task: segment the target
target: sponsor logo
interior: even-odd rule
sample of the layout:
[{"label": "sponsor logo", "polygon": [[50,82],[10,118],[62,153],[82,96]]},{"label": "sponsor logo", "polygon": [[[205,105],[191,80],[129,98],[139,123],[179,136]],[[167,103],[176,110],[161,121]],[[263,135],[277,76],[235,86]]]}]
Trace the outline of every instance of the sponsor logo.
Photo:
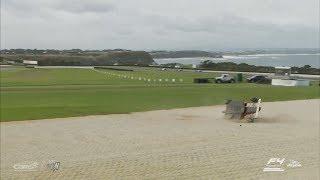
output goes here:
[{"label": "sponsor logo", "polygon": [[274,172],[276,171],[280,172],[285,170],[282,167],[283,162],[284,164],[285,158],[270,158],[266,165],[266,167],[262,170],[265,172]]},{"label": "sponsor logo", "polygon": [[50,170],[54,172],[58,170],[59,170],[60,166],[60,162],[52,160],[51,159],[47,165],[47,168]]},{"label": "sponsor logo", "polygon": [[294,160],[290,160],[288,164],[287,163],[287,167],[294,168],[303,166],[299,163],[299,162]]},{"label": "sponsor logo", "polygon": [[13,165],[14,170],[17,171],[36,171],[38,167],[39,163],[38,165],[38,162],[25,162],[21,163],[18,163]]},{"label": "sponsor logo", "polygon": [[[35,171],[39,170],[40,167],[38,162],[20,162],[22,163],[17,163],[13,165],[14,172],[15,171]],[[41,166],[41,170],[42,168],[46,168],[54,172],[60,169],[60,167],[61,163],[57,161],[51,160],[47,163],[42,163],[45,164]]]},{"label": "sponsor logo", "polygon": [[266,165],[263,169],[264,172],[281,172],[285,171],[285,167],[290,168],[295,168],[303,166],[297,161],[295,160],[289,160],[286,166],[284,166],[285,160],[285,158],[270,158],[267,163]]}]

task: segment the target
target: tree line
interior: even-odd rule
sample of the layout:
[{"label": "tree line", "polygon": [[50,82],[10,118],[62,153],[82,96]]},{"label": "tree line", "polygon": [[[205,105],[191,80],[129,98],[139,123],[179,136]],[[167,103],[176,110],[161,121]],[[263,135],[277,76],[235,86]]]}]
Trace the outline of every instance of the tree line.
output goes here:
[{"label": "tree line", "polygon": [[95,55],[89,53],[85,55],[56,54],[34,55],[28,54],[6,55],[1,55],[1,61],[13,61],[18,63],[22,63],[24,59],[25,60],[29,60],[38,61],[38,65],[43,66],[91,66],[112,65],[116,64],[123,65],[148,65],[154,63],[153,59],[150,54],[144,51],[116,51],[118,52],[112,51],[114,52],[106,52],[98,54],[93,54]]},{"label": "tree line", "polygon": [[[259,66],[251,65],[244,63],[237,64],[233,62],[225,62],[215,63],[209,60],[208,60],[201,62],[199,66],[200,68],[205,69],[220,71],[232,71],[249,72],[253,72],[270,73],[274,73],[275,71],[275,67],[269,66]],[[302,67],[291,67],[291,69],[292,73],[301,74],[309,74],[320,75],[320,69],[318,68],[314,68],[309,65],[306,65]]]}]

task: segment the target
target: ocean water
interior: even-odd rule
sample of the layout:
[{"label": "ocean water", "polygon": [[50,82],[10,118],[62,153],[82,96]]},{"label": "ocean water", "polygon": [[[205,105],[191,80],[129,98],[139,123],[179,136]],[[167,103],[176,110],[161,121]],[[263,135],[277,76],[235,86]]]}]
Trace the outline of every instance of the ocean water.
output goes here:
[{"label": "ocean water", "polygon": [[158,59],[154,59],[156,63],[161,64],[171,63],[192,64],[199,64],[203,61],[208,60],[210,60],[214,62],[233,62],[238,64],[242,63],[246,63],[251,65],[264,66],[289,66],[293,67],[294,66],[301,67],[305,65],[309,65],[316,68],[320,68],[320,53],[318,54],[261,54],[249,55],[227,56],[223,56],[223,58],[208,58],[204,57],[188,58],[174,58]]}]

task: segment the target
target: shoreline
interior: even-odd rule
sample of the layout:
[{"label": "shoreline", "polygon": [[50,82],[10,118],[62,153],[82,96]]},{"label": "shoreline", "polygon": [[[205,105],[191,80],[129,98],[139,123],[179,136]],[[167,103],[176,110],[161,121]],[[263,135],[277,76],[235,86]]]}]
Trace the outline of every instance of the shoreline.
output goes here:
[{"label": "shoreline", "polygon": [[[309,65],[314,68],[320,68],[320,52],[315,54],[259,54],[237,55],[222,55],[222,58],[206,57],[193,57],[171,58],[154,58],[154,61],[159,64],[174,63],[180,63],[185,65],[194,64],[199,64],[203,61],[208,60],[215,62],[233,62],[238,64],[241,63],[245,63],[250,65],[261,66],[273,66],[271,67],[280,66],[291,66],[302,67],[305,65]],[[307,63],[301,63],[297,60],[303,57],[308,57],[309,59],[302,61]],[[309,58],[314,56],[314,60]],[[291,63],[294,62],[294,64]]]}]

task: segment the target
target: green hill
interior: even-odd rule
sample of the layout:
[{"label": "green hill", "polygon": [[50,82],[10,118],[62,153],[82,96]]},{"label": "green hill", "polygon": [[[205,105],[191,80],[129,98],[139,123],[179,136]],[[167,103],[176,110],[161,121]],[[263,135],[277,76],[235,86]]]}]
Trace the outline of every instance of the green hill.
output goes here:
[{"label": "green hill", "polygon": [[41,55],[37,54],[36,55],[30,54],[19,54],[1,55],[1,61],[12,61],[16,62],[21,63],[25,60],[33,60],[38,61],[38,65],[43,66],[82,66],[111,65],[115,64],[124,65],[136,65],[134,64],[143,65],[148,65],[154,63],[152,56],[148,53],[144,51],[113,51],[111,52],[85,53],[87,52],[76,54],[76,55],[68,53],[56,54],[45,54]]}]

